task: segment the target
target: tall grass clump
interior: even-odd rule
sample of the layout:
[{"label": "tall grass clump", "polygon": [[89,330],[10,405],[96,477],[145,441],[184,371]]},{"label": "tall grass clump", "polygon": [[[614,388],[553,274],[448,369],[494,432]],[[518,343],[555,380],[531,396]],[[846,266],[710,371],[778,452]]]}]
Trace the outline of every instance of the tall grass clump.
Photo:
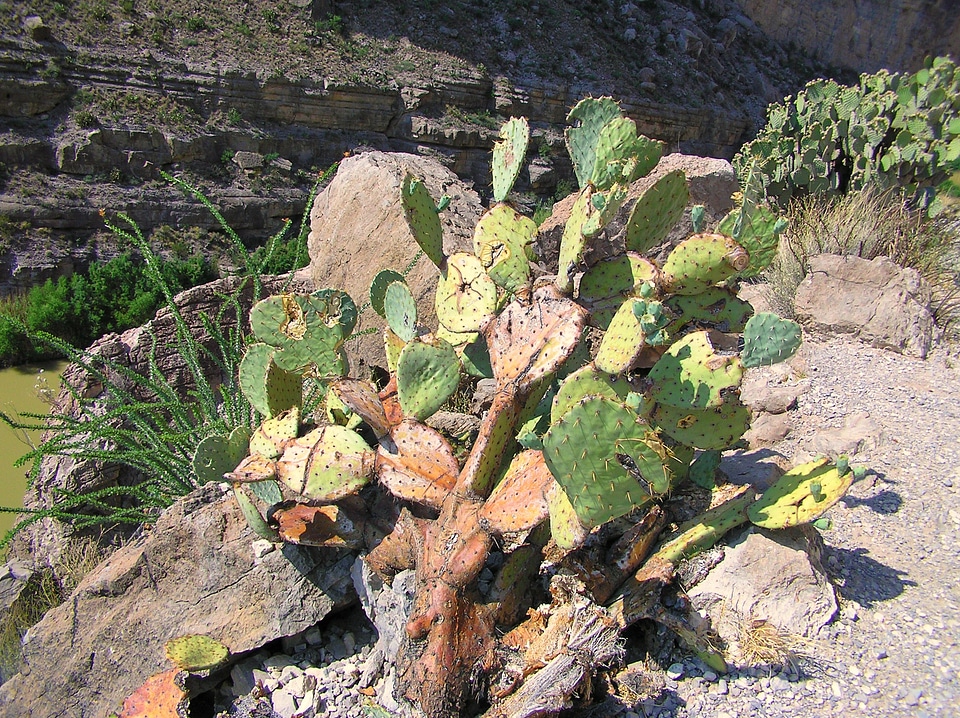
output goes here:
[{"label": "tall grass clump", "polygon": [[[17,430],[45,430],[43,441],[18,460],[17,466],[30,466],[29,481],[32,487],[48,460],[92,461],[103,467],[124,467],[137,478],[133,483],[85,491],[55,489],[51,504],[40,508],[0,507],[0,512],[22,514],[21,520],[0,540],[1,549],[21,530],[47,517],[71,524],[75,530],[149,522],[167,505],[200,485],[192,461],[198,443],[209,435],[227,435],[237,427],[253,428],[261,419],[238,388],[238,369],[246,340],[241,320],[246,304],[263,296],[262,276],[268,268],[279,269],[278,256],[300,263],[305,252],[309,213],[305,212],[296,238],[288,240],[290,221],[257,252],[249,252],[212,202],[200,191],[177,178],[165,175],[169,182],[197,198],[214,215],[243,263],[216,311],[197,317],[207,340],[202,342],[174,299],[174,293],[157,256],[135,222],[122,212],[110,217],[102,212],[107,228],[142,255],[146,274],[163,300],[164,309],[174,324],[174,344],[186,370],[186,389],[173,383],[157,363],[157,338],[149,324],[144,329],[152,342],[143,373],[112,358],[76,347],[49,332],[33,331],[13,316],[5,319],[35,341],[61,353],[104,388],[95,398],[84,397],[79,387],[63,382],[72,411],[55,408],[46,414],[25,414],[18,418],[0,413],[0,419]],[[322,185],[334,173],[336,165],[319,177],[308,198],[308,208]]]},{"label": "tall grass clump", "polygon": [[960,241],[956,221],[943,216],[933,220],[908,208],[899,193],[868,188],[841,196],[821,194],[811,195],[795,200],[788,211],[789,225],[781,238],[778,256],[765,273],[768,297],[776,311],[787,317],[793,317],[796,289],[808,273],[808,258],[813,255],[826,253],[858,257],[869,260],[879,256],[887,256],[899,265],[916,269],[932,288],[935,314],[939,326],[947,330],[958,329],[960,317]]}]

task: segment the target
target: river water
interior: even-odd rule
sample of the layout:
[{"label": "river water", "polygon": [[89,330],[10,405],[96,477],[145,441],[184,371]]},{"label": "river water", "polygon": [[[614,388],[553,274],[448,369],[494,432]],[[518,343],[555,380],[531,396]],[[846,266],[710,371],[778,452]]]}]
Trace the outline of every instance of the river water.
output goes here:
[{"label": "river water", "polygon": [[[66,362],[48,362],[0,369],[0,411],[14,418],[25,413],[47,413],[49,405],[43,396],[55,395],[59,387],[59,373],[66,367]],[[40,431],[26,433],[15,431],[4,422],[0,422],[0,505],[20,508],[27,483],[26,475],[30,467],[14,467],[14,461],[31,449],[28,441],[38,442]],[[0,513],[0,538],[13,526],[17,515],[10,513]]]}]

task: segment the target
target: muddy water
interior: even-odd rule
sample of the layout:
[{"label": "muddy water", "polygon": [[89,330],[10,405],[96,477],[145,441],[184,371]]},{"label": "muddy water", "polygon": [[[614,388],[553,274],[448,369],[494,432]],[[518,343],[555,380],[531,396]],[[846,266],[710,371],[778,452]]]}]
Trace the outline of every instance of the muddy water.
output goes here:
[{"label": "muddy water", "polygon": [[[62,362],[48,362],[4,369],[0,370],[0,411],[12,417],[26,413],[44,413],[49,410],[49,404],[44,399],[44,395],[54,394],[59,386],[59,372],[67,365]],[[14,467],[14,462],[30,449],[28,441],[38,441],[40,432],[19,433],[0,421],[0,506],[20,507],[26,487],[26,473],[30,467]],[[13,526],[16,514],[0,513],[0,537]]]}]

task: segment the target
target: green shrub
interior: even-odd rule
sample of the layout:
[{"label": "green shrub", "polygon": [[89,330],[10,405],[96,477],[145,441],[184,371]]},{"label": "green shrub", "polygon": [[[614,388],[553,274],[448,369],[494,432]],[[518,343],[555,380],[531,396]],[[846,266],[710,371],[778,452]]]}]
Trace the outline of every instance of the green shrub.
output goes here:
[{"label": "green shrub", "polygon": [[755,140],[743,146],[733,161],[739,176],[745,176],[751,169],[758,174],[768,198],[785,208],[792,198],[821,193],[846,194],[874,183],[882,189],[899,188],[918,206],[933,215],[939,210],[935,187],[946,178],[949,165],[960,157],[960,73],[952,60],[939,57],[911,76],[884,71],[861,75],[858,86],[848,87],[829,80],[813,80],[795,97],[769,106],[767,124]]}]

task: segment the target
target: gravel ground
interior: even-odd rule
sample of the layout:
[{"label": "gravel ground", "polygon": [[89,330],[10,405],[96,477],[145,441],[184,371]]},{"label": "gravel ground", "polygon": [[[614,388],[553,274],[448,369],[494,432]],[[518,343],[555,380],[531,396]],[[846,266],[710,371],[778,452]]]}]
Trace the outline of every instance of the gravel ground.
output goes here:
[{"label": "gravel ground", "polygon": [[[697,659],[675,652],[675,663],[651,680],[655,687],[633,701],[619,697],[578,713],[592,716],[741,718],[795,716],[943,717],[960,716],[960,496],[960,373],[957,361],[943,354],[921,361],[845,340],[806,342],[795,364],[794,380],[809,386],[789,415],[792,433],[770,449],[794,464],[807,459],[825,441],[850,443],[854,462],[871,469],[828,514],[835,526],[824,533],[826,567],[837,588],[841,604],[840,617],[800,647],[806,658],[794,672],[741,666],[719,677]],[[243,696],[226,715],[264,718],[318,715],[341,716],[386,715],[366,712],[361,677],[376,638],[358,611],[350,618],[286,643],[287,656],[261,654],[234,668],[236,688],[224,688],[223,700]]]}]

